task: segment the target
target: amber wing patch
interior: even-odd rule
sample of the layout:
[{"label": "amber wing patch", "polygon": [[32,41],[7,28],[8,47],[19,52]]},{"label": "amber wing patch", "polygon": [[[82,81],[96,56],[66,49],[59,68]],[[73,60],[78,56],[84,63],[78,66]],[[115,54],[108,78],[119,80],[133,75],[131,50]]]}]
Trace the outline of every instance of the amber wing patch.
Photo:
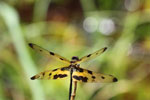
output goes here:
[{"label": "amber wing patch", "polygon": [[96,57],[103,53],[105,50],[106,52],[107,47],[106,47],[104,48],[103,48],[91,54],[87,54],[89,55],[83,57],[77,61],[75,62],[79,64],[85,61],[87,61]]},{"label": "amber wing patch", "polygon": [[29,43],[29,45],[32,49],[45,56],[53,58],[64,63],[67,63],[69,66],[70,62],[70,61],[63,57],[51,51],[49,51],[35,44],[31,43]]},{"label": "amber wing patch", "polygon": [[[84,69],[80,68],[79,68],[75,70],[74,71],[72,76],[74,81],[85,82],[87,82],[92,83],[90,82],[104,83],[117,82],[117,78],[113,77],[115,76],[109,75],[98,73],[93,72],[89,70]],[[79,72],[81,71],[78,71],[82,69],[83,71],[84,72]]]},{"label": "amber wing patch", "polygon": [[32,77],[31,76],[31,80],[40,79],[63,79],[68,77],[69,74],[70,76],[69,72],[70,74],[69,69],[69,67],[63,67],[61,68],[60,68],[52,70],[48,70],[40,73]]}]

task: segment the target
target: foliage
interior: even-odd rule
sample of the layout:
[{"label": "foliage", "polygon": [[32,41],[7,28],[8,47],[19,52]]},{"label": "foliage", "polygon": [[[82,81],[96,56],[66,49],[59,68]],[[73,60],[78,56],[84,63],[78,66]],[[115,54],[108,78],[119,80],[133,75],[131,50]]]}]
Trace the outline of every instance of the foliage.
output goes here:
[{"label": "foliage", "polygon": [[39,45],[44,48],[55,52],[69,59],[74,55],[81,57],[103,47],[107,46],[108,50],[101,56],[89,62],[83,64],[80,66],[98,72],[112,74],[120,80],[116,83],[109,84],[89,83],[78,83],[78,87],[76,96],[76,100],[150,100],[150,82],[149,78],[150,74],[150,33],[150,4],[149,0],[98,0],[92,1],[80,0],[62,0],[64,1],[57,0],[53,1],[49,0],[2,0],[0,3],[0,100],[68,100],[69,84],[69,80],[44,80],[34,81],[30,80],[30,77],[39,72],[46,69],[53,69],[59,66],[66,66],[56,62],[53,60],[45,58],[33,51],[28,46],[29,42]]}]

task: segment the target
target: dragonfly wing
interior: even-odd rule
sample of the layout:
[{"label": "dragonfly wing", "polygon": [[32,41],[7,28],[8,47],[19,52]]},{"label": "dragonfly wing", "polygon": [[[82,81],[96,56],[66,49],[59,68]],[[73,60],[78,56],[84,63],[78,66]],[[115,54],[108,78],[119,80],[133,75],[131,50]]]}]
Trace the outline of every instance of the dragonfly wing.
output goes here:
[{"label": "dragonfly wing", "polygon": [[67,67],[64,67],[56,69],[52,70],[49,70],[45,71],[33,76],[32,78],[31,76],[31,80],[40,79],[63,79],[69,77],[67,76],[71,74],[70,73],[69,69],[71,68]]},{"label": "dragonfly wing", "polygon": [[98,73],[95,73],[89,70],[84,69],[80,68],[76,68],[76,70],[74,71],[72,76],[74,81],[85,82],[89,82],[90,83],[91,82],[104,83],[117,82],[117,78],[113,77],[115,76]]},{"label": "dragonfly wing", "polygon": [[77,61],[75,62],[78,64],[79,64],[83,62],[94,58],[98,56],[104,52],[105,50],[106,52],[107,47],[106,47],[104,48],[103,48],[93,53],[83,57]]},{"label": "dragonfly wing", "polygon": [[42,47],[39,46],[35,44],[29,43],[29,46],[36,51],[41,54],[45,56],[50,57],[65,63],[70,64],[70,61],[63,57],[55,53],[42,48]]}]

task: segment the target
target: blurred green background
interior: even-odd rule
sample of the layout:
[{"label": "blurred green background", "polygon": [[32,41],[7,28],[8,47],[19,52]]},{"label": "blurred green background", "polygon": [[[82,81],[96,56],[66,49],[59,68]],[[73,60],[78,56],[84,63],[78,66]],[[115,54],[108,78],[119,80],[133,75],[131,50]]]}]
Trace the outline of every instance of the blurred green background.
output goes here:
[{"label": "blurred green background", "polygon": [[89,62],[81,64],[81,67],[89,69],[96,72],[111,74],[117,77],[119,81],[116,83],[105,84],[95,83],[78,83],[76,100],[150,100],[150,0],[78,0],[1,0],[0,3],[0,100],[68,100],[69,86],[69,80],[39,80],[31,81],[30,77],[45,69],[53,68],[59,66],[64,66],[64,65],[44,57],[27,47],[29,42],[34,43],[46,49],[57,53],[69,59],[73,56],[77,56],[81,57],[106,46],[109,48],[104,54]]}]

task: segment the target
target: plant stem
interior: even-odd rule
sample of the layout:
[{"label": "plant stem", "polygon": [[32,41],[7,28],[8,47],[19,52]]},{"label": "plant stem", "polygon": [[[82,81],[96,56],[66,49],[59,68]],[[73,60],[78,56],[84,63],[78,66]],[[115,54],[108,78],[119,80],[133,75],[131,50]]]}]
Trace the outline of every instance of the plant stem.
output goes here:
[{"label": "plant stem", "polygon": [[77,87],[77,81],[72,82],[74,83],[74,89],[71,95],[71,100],[75,100],[76,93]]}]

